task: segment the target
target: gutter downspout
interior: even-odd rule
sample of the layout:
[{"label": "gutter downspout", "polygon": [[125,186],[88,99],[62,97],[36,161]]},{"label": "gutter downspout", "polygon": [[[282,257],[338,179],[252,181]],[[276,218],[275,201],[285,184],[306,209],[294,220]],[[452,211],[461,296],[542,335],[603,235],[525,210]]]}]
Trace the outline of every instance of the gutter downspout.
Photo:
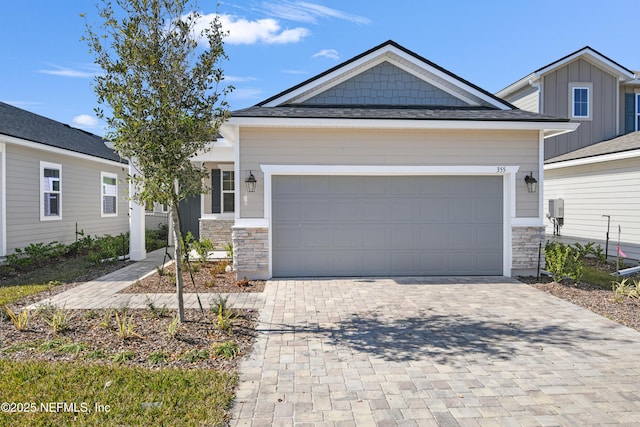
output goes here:
[{"label": "gutter downspout", "polygon": [[535,77],[529,80],[529,85],[535,88],[538,92],[538,108],[536,112],[539,114],[544,114],[542,110],[543,110],[543,98],[542,85],[540,81],[540,77],[539,75],[535,75]]}]

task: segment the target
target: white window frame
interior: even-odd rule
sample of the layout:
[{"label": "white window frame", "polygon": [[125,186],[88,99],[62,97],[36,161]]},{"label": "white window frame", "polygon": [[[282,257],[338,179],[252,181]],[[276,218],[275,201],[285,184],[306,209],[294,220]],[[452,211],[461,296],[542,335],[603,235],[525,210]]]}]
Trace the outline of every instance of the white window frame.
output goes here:
[{"label": "white window frame", "polygon": [[[221,191],[220,195],[221,199],[221,214],[234,214],[235,210],[235,171],[232,169],[221,169],[221,180],[220,178],[221,186]],[[232,209],[231,211],[225,210],[225,206],[224,199],[225,194],[234,194],[234,202],[231,207]],[[230,181],[233,186],[233,190],[225,190],[224,187],[225,180],[224,177],[225,173],[229,173],[234,174]]]},{"label": "white window frame", "polygon": [[[100,174],[100,199],[101,213],[101,217],[118,217],[118,178],[117,174],[102,171]],[[106,196],[115,197],[114,205],[115,209],[115,213],[105,213],[105,208],[104,197]],[[105,186],[104,179],[106,178],[115,179],[115,195],[105,194]]]},{"label": "white window frame", "polygon": [[[592,83],[588,82],[570,82],[569,85],[569,118],[577,120],[592,120],[592,109],[593,103],[592,94],[593,92],[592,87]],[[575,115],[575,90],[587,90],[587,115]]]},{"label": "white window frame", "polygon": [[[47,221],[62,220],[62,165],[48,162],[40,161],[40,180],[39,178],[40,186],[39,194],[40,202],[40,221]],[[44,173],[45,169],[49,169],[58,170],[59,174],[58,181],[58,190],[45,190],[45,180]],[[58,194],[58,215],[45,215],[45,194]]]}]

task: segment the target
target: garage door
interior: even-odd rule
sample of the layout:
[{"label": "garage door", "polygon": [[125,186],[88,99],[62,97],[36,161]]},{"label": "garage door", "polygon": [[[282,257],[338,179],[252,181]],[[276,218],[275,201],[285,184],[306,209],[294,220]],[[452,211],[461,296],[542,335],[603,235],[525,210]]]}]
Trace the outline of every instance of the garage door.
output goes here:
[{"label": "garage door", "polygon": [[503,245],[503,229],[502,176],[273,176],[272,183],[272,256],[274,277],[329,276],[446,275],[502,275]]}]

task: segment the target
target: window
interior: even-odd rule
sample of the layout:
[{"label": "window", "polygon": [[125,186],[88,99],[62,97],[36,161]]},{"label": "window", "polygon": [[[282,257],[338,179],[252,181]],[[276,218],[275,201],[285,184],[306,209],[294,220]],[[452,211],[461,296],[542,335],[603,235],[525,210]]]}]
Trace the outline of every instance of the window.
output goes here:
[{"label": "window", "polygon": [[117,175],[105,172],[101,172],[101,187],[102,209],[102,216],[117,216]]},{"label": "window", "polygon": [[574,87],[573,90],[573,117],[581,117],[579,118],[589,117],[588,88],[584,87]]},{"label": "window", "polygon": [[234,212],[235,201],[234,182],[234,171],[226,171],[222,170],[222,211],[223,213],[230,212]]},{"label": "window", "polygon": [[570,91],[569,109],[570,107],[569,117],[573,119],[591,119],[591,108],[592,102],[591,95],[592,89],[591,91],[592,83],[569,83]]},{"label": "window", "polygon": [[62,208],[61,197],[62,193],[61,178],[61,165],[45,162],[40,162],[40,218],[42,221],[49,220],[57,220],[62,219]]}]

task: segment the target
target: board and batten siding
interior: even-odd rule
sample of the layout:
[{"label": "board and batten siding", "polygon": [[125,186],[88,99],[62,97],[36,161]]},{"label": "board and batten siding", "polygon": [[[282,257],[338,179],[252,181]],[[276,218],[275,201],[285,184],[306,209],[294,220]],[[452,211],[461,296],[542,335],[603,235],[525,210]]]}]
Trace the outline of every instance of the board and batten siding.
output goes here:
[{"label": "board and batten siding", "polygon": [[[115,235],[129,231],[129,208],[127,198],[127,165],[118,166],[65,155],[7,144],[6,162],[7,174],[6,192],[7,210],[7,254],[11,254],[17,248],[22,248],[32,243],[47,243],[55,241],[65,244],[74,242],[76,238],[76,223],[79,230],[84,230],[85,235],[100,236],[107,234]],[[62,166],[61,184],[62,220],[40,221],[40,161],[57,164]],[[101,172],[116,174],[118,178],[117,216],[102,217]]]},{"label": "board and batten siding", "polygon": [[539,131],[425,130],[353,130],[331,129],[280,129],[248,128],[240,131],[240,171],[242,179],[252,170],[258,182],[255,193],[247,193],[244,186],[240,186],[240,218],[262,218],[264,214],[264,178],[259,165],[290,165],[294,164],[309,165],[410,165],[441,166],[480,165],[521,166],[516,178],[516,217],[538,217],[538,194],[528,194],[523,178],[532,171],[538,178],[539,140]]},{"label": "board and batten siding", "polygon": [[591,119],[574,120],[581,124],[576,131],[550,138],[545,141],[545,158],[551,158],[617,136],[618,120],[616,115],[618,84],[616,77],[582,59],[578,59],[545,76],[543,80],[543,113],[555,117],[569,117],[570,102],[569,83],[592,83],[591,101]]},{"label": "board and batten siding", "polygon": [[[601,244],[604,250],[607,228],[607,218],[601,215],[611,215],[609,255],[615,256],[615,249],[618,233],[618,226],[622,227],[621,239],[623,251],[631,258],[640,260],[640,159],[635,158],[555,169],[545,170],[545,213],[548,212],[548,199],[564,198],[565,216],[564,225],[561,229],[562,240],[585,242],[593,241]],[[550,222],[546,220],[546,234],[553,234],[553,228]]]}]

